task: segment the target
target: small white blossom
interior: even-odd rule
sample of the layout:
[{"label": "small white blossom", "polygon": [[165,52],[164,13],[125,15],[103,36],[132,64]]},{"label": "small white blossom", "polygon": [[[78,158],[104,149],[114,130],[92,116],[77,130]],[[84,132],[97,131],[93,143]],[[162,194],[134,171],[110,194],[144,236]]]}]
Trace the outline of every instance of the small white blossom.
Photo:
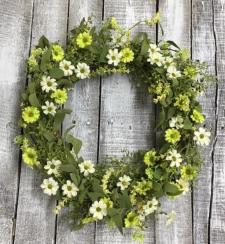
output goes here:
[{"label": "small white blossom", "polygon": [[131,178],[129,176],[125,175],[121,176],[123,177],[119,177],[119,182],[117,184],[118,188],[119,186],[122,191],[126,189],[130,184]]},{"label": "small white blossom", "polygon": [[71,62],[64,59],[64,60],[59,63],[59,68],[63,71],[65,76],[70,76],[74,73],[73,72],[75,69],[74,65],[71,64]]},{"label": "small white blossom", "polygon": [[149,46],[148,53],[151,54],[155,53],[160,51],[160,48],[155,44],[150,44]]},{"label": "small white blossom", "polygon": [[90,71],[90,67],[85,63],[78,63],[75,70],[76,76],[81,79],[84,79],[89,77]]},{"label": "small white blossom", "polygon": [[169,126],[173,128],[176,127],[174,128],[179,129],[183,127],[183,122],[184,122],[183,118],[179,115],[175,117],[174,118],[173,116],[169,122]]},{"label": "small white blossom", "polygon": [[162,54],[158,52],[153,52],[155,53],[149,53],[149,59],[148,57],[147,62],[149,62],[153,65],[155,64],[160,67],[161,66],[162,66],[164,62],[164,58]]},{"label": "small white blossom", "polygon": [[168,215],[167,213],[166,226],[167,226],[171,224],[174,220],[176,216],[176,212],[175,211],[171,211]]},{"label": "small white blossom", "polygon": [[181,178],[180,179],[176,181],[178,183],[180,190],[184,191],[182,193],[184,196],[188,191],[189,193],[190,187],[189,186],[189,182]]},{"label": "small white blossom", "polygon": [[46,100],[45,105],[42,106],[43,113],[47,115],[48,114],[50,114],[54,116],[56,112],[56,108],[58,108],[53,104],[55,103],[47,101]]},{"label": "small white blossom", "polygon": [[167,70],[167,76],[171,79],[175,79],[181,77],[181,72],[177,70],[175,66],[173,65],[172,65],[168,67]]},{"label": "small white blossom", "polygon": [[170,161],[171,162],[170,165],[172,167],[179,167],[181,162],[182,162],[182,159],[181,154],[178,153],[177,150],[173,149],[174,150],[169,151],[167,155],[166,160]]},{"label": "small white blossom", "polygon": [[165,57],[164,62],[165,63],[163,63],[166,68],[171,67],[169,66],[174,66],[174,59],[171,57]]},{"label": "small white blossom", "polygon": [[69,198],[75,197],[77,194],[77,193],[79,190],[76,185],[69,180],[68,181],[67,179],[66,184],[65,183],[62,187],[63,193],[63,195],[67,196]]},{"label": "small white blossom", "polygon": [[101,201],[95,201],[92,205],[89,210],[91,214],[92,214],[94,218],[101,220],[103,219],[103,217],[107,215],[107,205],[102,201],[104,200],[99,200]]},{"label": "small white blossom", "polygon": [[90,161],[89,160],[85,161],[81,163],[78,165],[80,169],[80,172],[84,174],[84,176],[89,176],[87,175],[91,174],[95,172],[94,164]]},{"label": "small white blossom", "polygon": [[40,82],[42,90],[46,92],[46,93],[50,93],[48,92],[52,90],[53,91],[55,91],[57,87],[57,85],[56,80],[52,78],[49,75],[48,77],[44,76],[43,75],[41,82]]},{"label": "small white blossom", "polygon": [[209,145],[210,141],[210,139],[211,133],[205,130],[205,128],[201,127],[200,126],[199,130],[194,132],[194,138],[193,138],[199,146],[200,145],[207,145],[205,146]]},{"label": "small white blossom", "polygon": [[109,49],[107,56],[106,56],[108,60],[108,64],[114,64],[112,65],[117,66],[119,63],[121,59],[122,55],[122,54],[118,52],[118,49]]},{"label": "small white blossom", "polygon": [[158,207],[158,201],[154,196],[151,201],[147,201],[146,205],[143,206],[143,209],[146,216],[156,211]]},{"label": "small white blossom", "polygon": [[53,159],[50,161],[51,160],[47,161],[47,163],[44,167],[45,170],[47,170],[47,174],[52,175],[52,174],[57,175],[59,171],[59,168],[61,164],[61,162],[62,161]]},{"label": "small white blossom", "polygon": [[56,181],[51,177],[47,179],[44,179],[42,185],[41,183],[41,188],[42,188],[44,193],[48,195],[56,195],[57,191],[59,187],[58,182]]}]

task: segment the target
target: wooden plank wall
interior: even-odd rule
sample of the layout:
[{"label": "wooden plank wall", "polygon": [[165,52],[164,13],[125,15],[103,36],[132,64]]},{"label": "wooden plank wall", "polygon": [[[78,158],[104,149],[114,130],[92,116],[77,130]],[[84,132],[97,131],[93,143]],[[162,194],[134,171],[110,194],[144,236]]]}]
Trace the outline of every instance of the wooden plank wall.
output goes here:
[{"label": "wooden plank wall", "polygon": [[[148,0],[42,0],[0,0],[0,87],[1,91],[0,102],[0,213],[0,244],[24,244],[28,243],[41,244],[92,244],[131,243],[129,230],[123,238],[116,230],[108,230],[105,226],[93,224],[77,232],[70,231],[63,219],[63,215],[56,218],[51,212],[56,203],[43,194],[40,189],[40,177],[22,165],[19,151],[12,143],[14,136],[20,132],[17,123],[19,111],[19,90],[26,84],[25,61],[29,54],[30,50],[36,43],[39,37],[44,33],[51,41],[58,40],[65,46],[68,31],[84,17],[95,15],[95,23],[99,24],[101,20],[113,15],[118,18],[120,24],[127,27],[139,20],[151,16],[156,10],[160,10],[166,38],[174,40],[183,47],[190,49],[193,58],[208,61],[211,73],[218,75],[219,82],[210,86],[201,100],[207,119],[207,124],[215,137],[210,146],[202,151],[205,161],[199,178],[196,182],[192,192],[177,200],[173,201],[163,200],[163,206],[169,210],[176,210],[178,219],[169,227],[165,227],[165,218],[159,217],[151,221],[151,227],[145,231],[145,243],[154,244],[225,244],[225,136],[225,79],[225,0],[219,0]],[[123,149],[133,150],[155,146],[155,109],[150,97],[145,96],[143,89],[137,88],[127,77],[116,75],[111,77],[102,79],[86,80],[76,85],[67,105],[73,108],[73,113],[65,121],[63,128],[68,127],[72,123],[76,124],[73,133],[85,142],[81,153],[85,158],[95,161],[100,161],[107,155],[121,155]],[[148,32],[153,39],[162,38],[155,28]],[[136,31],[145,30],[141,25]]]}]

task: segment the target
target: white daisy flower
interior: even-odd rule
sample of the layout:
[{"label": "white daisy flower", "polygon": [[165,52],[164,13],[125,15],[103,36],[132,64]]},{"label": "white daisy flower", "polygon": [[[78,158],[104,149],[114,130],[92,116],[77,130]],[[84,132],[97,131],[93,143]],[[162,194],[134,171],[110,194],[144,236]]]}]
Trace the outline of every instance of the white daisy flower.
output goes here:
[{"label": "white daisy flower", "polygon": [[114,30],[112,31],[111,32],[111,36],[112,40],[111,42],[114,47],[122,47],[130,41],[130,31],[127,31],[122,33],[118,33],[118,32]]},{"label": "white daisy flower", "polygon": [[67,183],[62,186],[63,194],[64,195],[65,195],[69,198],[75,197],[77,194],[77,193],[79,190],[76,185],[69,180],[68,180],[65,182]]},{"label": "white daisy flower", "polygon": [[160,48],[155,44],[150,44],[149,46],[148,53],[151,54],[155,53],[160,51]]},{"label": "white daisy flower", "polygon": [[155,53],[149,53],[149,59],[148,57],[147,62],[149,62],[153,65],[155,64],[160,67],[164,62],[164,58],[162,54],[158,52],[153,52]]},{"label": "white daisy flower", "polygon": [[91,214],[92,214],[94,218],[101,220],[103,219],[103,217],[107,215],[107,205],[102,201],[104,200],[99,200],[101,201],[95,201],[92,205],[89,210]]},{"label": "white daisy flower", "polygon": [[53,104],[55,103],[47,101],[46,100],[45,105],[42,106],[43,113],[47,115],[48,114],[50,114],[54,116],[56,112],[56,108],[58,108]]},{"label": "white daisy flower", "polygon": [[158,207],[158,201],[154,196],[151,201],[147,201],[146,205],[143,206],[143,209],[146,216],[156,211]]},{"label": "white daisy flower", "polygon": [[44,179],[42,185],[41,183],[41,188],[42,188],[44,193],[48,195],[56,195],[57,191],[59,187],[58,182],[56,181],[51,177],[47,179]]},{"label": "white daisy flower", "polygon": [[172,117],[169,122],[169,126],[173,128],[176,127],[174,128],[179,129],[183,127],[183,122],[184,122],[183,118],[179,115],[175,117]]},{"label": "white daisy flower", "polygon": [[47,170],[47,174],[52,175],[52,174],[56,175],[58,174],[61,163],[61,161],[59,160],[51,159],[53,160],[48,160],[46,165],[44,167],[45,170]]},{"label": "white daisy flower", "polygon": [[108,60],[108,64],[114,64],[112,65],[117,66],[119,63],[122,56],[122,54],[118,52],[118,49],[109,49],[107,56],[106,56]]},{"label": "white daisy flower", "polygon": [[170,166],[173,167],[179,167],[181,162],[182,162],[182,159],[181,154],[178,153],[177,150],[173,149],[174,150],[169,151],[167,155],[166,160],[171,161]]},{"label": "white daisy flower", "polygon": [[75,69],[74,65],[71,64],[71,62],[64,59],[65,60],[62,60],[59,64],[59,68],[63,71],[65,76],[70,76],[74,73],[73,72]]},{"label": "white daisy flower", "polygon": [[166,226],[170,225],[174,220],[176,216],[176,212],[175,211],[171,211],[168,215],[167,213],[166,224]]},{"label": "white daisy flower", "polygon": [[48,77],[44,76],[43,75],[41,82],[40,82],[42,90],[46,92],[47,93],[49,93],[50,90],[55,91],[57,87],[57,85],[56,80],[52,78],[49,75]]},{"label": "white daisy flower", "polygon": [[201,127],[200,126],[199,130],[194,132],[194,138],[193,138],[199,146],[200,145],[207,145],[205,146],[209,145],[210,141],[210,139],[211,133],[205,130],[205,128]]},{"label": "white daisy flower", "polygon": [[177,70],[175,66],[173,65],[172,65],[168,67],[167,70],[167,76],[171,79],[175,79],[181,77],[181,72]]},{"label": "white daisy flower", "polygon": [[118,187],[120,187],[121,191],[125,190],[130,184],[131,178],[129,176],[125,175],[121,176],[123,177],[119,177],[119,182],[117,184]]},{"label": "white daisy flower", "polygon": [[171,67],[169,66],[174,66],[174,59],[171,57],[165,57],[164,62],[165,63],[163,63],[166,68]]},{"label": "white daisy flower", "polygon": [[80,169],[80,172],[84,174],[84,176],[89,176],[87,175],[91,174],[95,172],[94,164],[89,160],[85,161],[81,163],[78,165]]},{"label": "white daisy flower", "polygon": [[90,71],[90,67],[85,63],[78,63],[75,70],[76,76],[81,79],[84,79],[89,77]]}]

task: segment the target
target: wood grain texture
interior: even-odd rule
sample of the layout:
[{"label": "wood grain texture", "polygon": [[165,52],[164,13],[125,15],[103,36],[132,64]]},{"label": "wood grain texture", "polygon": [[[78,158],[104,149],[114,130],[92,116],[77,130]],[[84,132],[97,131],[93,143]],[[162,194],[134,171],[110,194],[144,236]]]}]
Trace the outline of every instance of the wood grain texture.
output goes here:
[{"label": "wood grain texture", "polygon": [[210,231],[209,235],[210,243],[222,244],[225,240],[225,216],[224,212],[225,200],[225,139],[224,135],[225,119],[225,57],[225,31],[224,33],[225,25],[225,10],[225,0],[214,0],[213,3],[214,31],[216,47],[216,70],[218,77],[217,97],[216,130],[216,143],[214,144],[213,163],[213,172],[212,185],[213,189],[211,199]]},{"label": "wood grain texture", "polygon": [[[107,155],[113,155],[120,156],[123,154],[122,150],[127,149],[131,151],[139,149],[145,149],[154,146],[155,135],[153,130],[155,119],[154,107],[150,97],[146,96],[146,92],[142,88],[137,89],[134,83],[126,76],[114,75],[114,76],[102,79],[101,101],[100,130],[99,156],[101,160]],[[156,10],[155,1],[135,0],[104,0],[104,18],[111,16],[115,16],[120,24],[127,27],[131,26],[136,22],[151,16]],[[133,243],[131,240],[130,232],[126,231],[124,237],[116,230],[108,230],[105,226],[98,224],[96,230],[96,244],[102,244],[113,243],[117,244],[122,243]],[[151,221],[151,227],[146,230],[145,235],[145,243],[154,243],[154,221]],[[155,31],[152,29],[151,35],[155,40]],[[141,27],[136,29],[136,31],[145,30]]]},{"label": "wood grain texture", "polygon": [[26,3],[26,1],[6,1],[2,0],[0,10],[0,70],[1,74],[0,79],[0,105],[0,168],[0,244],[8,244],[12,242],[12,238],[14,226],[14,217],[16,205],[19,161],[19,150],[13,143],[13,139],[20,131],[17,125],[17,121],[19,114],[20,94],[19,92],[25,84],[25,60],[29,51],[30,33],[31,29],[30,28],[32,17],[32,1]]},{"label": "wood grain texture", "polygon": [[[193,194],[193,239],[194,243],[203,244],[208,243],[209,239],[209,235],[208,231],[209,227],[210,205],[212,186],[211,182],[212,178],[212,164],[213,140],[212,143],[207,147],[202,148],[202,155],[204,160],[204,164],[197,180],[194,185]],[[195,0],[192,3],[192,55],[193,59],[198,59],[202,61],[206,61],[209,65],[209,71],[213,74],[215,74],[215,43],[213,29],[213,15],[212,0],[199,1]],[[203,112],[206,116],[207,127],[212,131],[212,138],[214,137],[215,131],[216,97],[216,84],[214,83],[208,88],[206,93],[200,99],[203,108]]]},{"label": "wood grain texture", "polygon": [[[21,170],[20,185],[17,216],[16,229],[15,243],[22,244],[30,243],[41,244],[49,244],[54,243],[55,229],[55,216],[52,211],[55,205],[55,201],[44,194],[40,188],[40,185],[43,179],[33,171],[23,165]],[[68,0],[60,0],[50,1],[40,0],[34,2],[33,22],[32,29],[32,46],[36,45],[39,38],[44,34],[52,41],[60,40],[61,44],[65,44],[67,27],[67,12]]]},{"label": "wood grain texture", "polygon": [[[77,137],[83,140],[83,146],[80,154],[87,160],[97,161],[98,141],[99,106],[99,94],[100,78],[95,79],[83,80],[76,84],[74,90],[70,95],[70,99],[66,106],[71,107],[73,111],[71,115],[66,119],[63,125],[63,129],[70,127],[73,122],[76,126],[71,132]],[[71,0],[69,8],[69,29],[71,29],[78,25],[83,17],[94,16],[94,23],[99,24],[102,19],[102,0]],[[57,236],[57,243],[70,244],[70,243],[89,244],[94,243],[95,235],[95,225],[93,224],[86,226],[81,231],[72,231],[63,219],[64,213],[58,217]]]},{"label": "wood grain texture", "polygon": [[[162,208],[168,212],[172,210],[176,211],[177,217],[172,225],[165,227],[165,216],[159,216],[156,222],[156,243],[159,244],[192,244],[192,206],[191,195],[190,193],[175,200],[171,200],[165,199],[162,203]],[[173,0],[168,0],[164,1],[160,0],[159,3],[159,10],[162,15],[162,23],[165,33],[164,39],[172,40],[182,47],[190,48],[191,42],[191,36],[190,32],[191,28],[191,0],[183,0],[179,1]]]}]

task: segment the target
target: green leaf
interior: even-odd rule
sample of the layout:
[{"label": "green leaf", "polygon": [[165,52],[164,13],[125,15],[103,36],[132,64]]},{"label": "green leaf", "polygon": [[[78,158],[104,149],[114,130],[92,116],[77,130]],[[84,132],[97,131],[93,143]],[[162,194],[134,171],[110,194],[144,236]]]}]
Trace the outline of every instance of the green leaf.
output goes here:
[{"label": "green leaf", "polygon": [[142,42],[140,54],[143,55],[145,55],[148,51],[149,47],[149,43],[147,37],[144,37],[144,38]]},{"label": "green leaf", "polygon": [[68,109],[61,109],[57,111],[55,115],[53,126],[54,130],[59,130],[64,119],[66,114],[70,114],[72,110]]},{"label": "green leaf", "polygon": [[167,184],[166,182],[163,187],[164,193],[165,191],[168,195],[175,196],[181,194],[182,192],[175,184],[167,182]]},{"label": "green leaf", "polygon": [[131,204],[129,196],[127,192],[128,191],[124,191],[122,195],[121,194],[118,200],[120,207],[120,208],[124,208],[129,209],[131,208]]},{"label": "green leaf", "polygon": [[59,79],[63,77],[64,75],[64,73],[61,69],[57,68],[52,68],[49,73],[49,74],[52,78]]},{"label": "green leaf", "polygon": [[177,110],[173,107],[171,107],[168,109],[167,116],[168,120],[169,119],[173,117],[176,111]]},{"label": "green leaf", "polygon": [[71,173],[70,176],[73,182],[76,186],[79,186],[81,178],[80,177],[78,172],[74,172],[76,173]]},{"label": "green leaf", "polygon": [[82,146],[82,141],[69,134],[66,139],[67,142],[72,144],[73,145],[73,149],[76,155],[78,155],[79,152]]},{"label": "green leaf", "polygon": [[67,79],[61,79],[57,82],[59,86],[62,86],[68,88],[72,86],[73,86],[73,85],[72,81],[71,81]]},{"label": "green leaf", "polygon": [[115,224],[122,235],[123,235],[123,226],[122,211],[121,209],[110,208],[109,210],[108,208],[108,213],[111,218]]},{"label": "green leaf", "polygon": [[43,136],[50,142],[55,140],[55,137],[52,132],[51,132],[47,130],[46,129],[43,133]]},{"label": "green leaf", "polygon": [[174,41],[169,40],[166,42],[173,46],[177,48],[177,49],[181,49],[180,48]]},{"label": "green leaf", "polygon": [[77,171],[77,168],[75,164],[62,164],[60,167],[63,172],[74,173]]},{"label": "green leaf", "polygon": [[163,196],[164,193],[162,188],[162,184],[161,184],[157,182],[153,182],[153,188],[152,186],[155,195],[158,199],[159,198],[162,196]]},{"label": "green leaf", "polygon": [[48,49],[43,55],[41,61],[40,68],[44,73],[47,69],[47,63],[49,63],[51,58],[51,49]]},{"label": "green leaf", "polygon": [[187,130],[191,130],[193,127],[192,128],[192,123],[188,117],[184,120],[184,124],[183,129]]},{"label": "green leaf", "polygon": [[30,94],[29,97],[29,101],[32,106],[36,107],[40,107],[40,104],[38,99],[36,95],[36,93],[32,93],[34,94]]},{"label": "green leaf", "polygon": [[31,94],[35,93],[35,89],[36,85],[35,82],[30,81],[28,84],[28,90],[30,94]]},{"label": "green leaf", "polygon": [[48,39],[44,36],[43,36],[39,39],[38,44],[38,46],[41,48],[49,47],[49,43]]},{"label": "green leaf", "polygon": [[162,109],[159,114],[158,124],[157,124],[156,128],[158,128],[164,123],[166,116],[164,109]]},{"label": "green leaf", "polygon": [[61,110],[58,110],[55,115],[53,126],[54,130],[59,130],[61,127],[61,125],[65,117],[65,112]]}]

